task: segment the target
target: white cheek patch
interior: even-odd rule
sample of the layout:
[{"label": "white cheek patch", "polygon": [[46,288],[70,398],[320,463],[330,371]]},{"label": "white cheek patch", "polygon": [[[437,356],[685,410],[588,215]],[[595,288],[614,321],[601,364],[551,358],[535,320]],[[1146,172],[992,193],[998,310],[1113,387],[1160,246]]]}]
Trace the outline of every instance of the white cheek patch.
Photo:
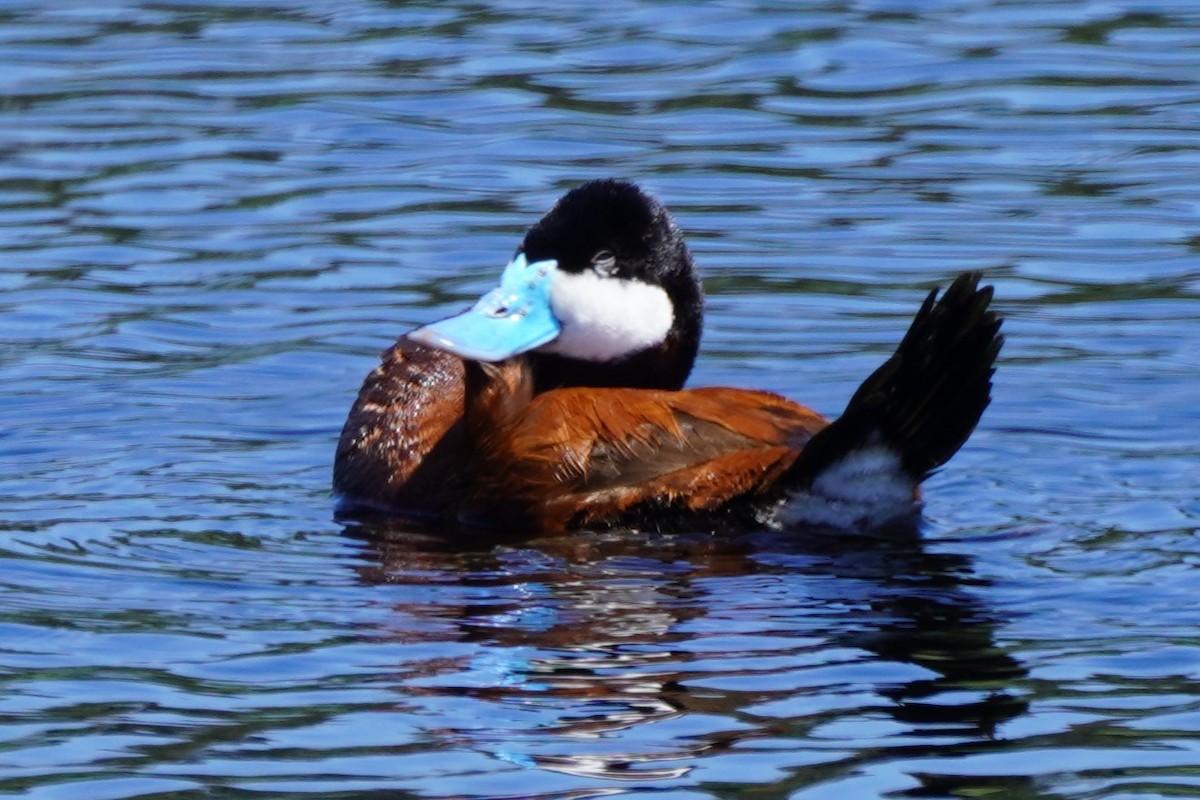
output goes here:
[{"label": "white cheek patch", "polygon": [[621,358],[662,343],[673,325],[674,315],[671,300],[663,288],[638,281],[602,276],[592,272],[572,273],[557,271],[552,276],[549,294],[552,311],[563,328],[559,337],[541,349],[545,352],[593,362],[605,362]]}]

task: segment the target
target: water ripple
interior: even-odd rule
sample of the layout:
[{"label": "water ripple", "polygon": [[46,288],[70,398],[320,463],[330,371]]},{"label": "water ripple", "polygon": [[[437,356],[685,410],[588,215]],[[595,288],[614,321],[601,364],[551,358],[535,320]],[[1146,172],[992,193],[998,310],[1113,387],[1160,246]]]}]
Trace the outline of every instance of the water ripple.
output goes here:
[{"label": "water ripple", "polygon": [[[590,9],[510,0],[463,5],[123,1],[98,5],[13,3],[0,10],[0,502],[0,683],[0,791],[19,797],[594,797],[607,795],[844,797],[1005,795],[1092,798],[1183,795],[1197,790],[1197,613],[1200,296],[1196,194],[1200,16],[1191,1],[1087,2],[651,3],[629,0]],[[693,382],[763,386],[833,413],[894,345],[922,293],[963,269],[985,269],[1009,321],[993,404],[970,444],[930,483],[923,541],[841,541],[760,533],[734,539],[585,534],[568,540],[455,545],[381,520],[343,527],[331,521],[328,466],[343,416],[362,377],[398,332],[467,302],[490,284],[523,230],[569,185],[609,174],[638,178],[676,210],[709,286],[706,342]]]}]

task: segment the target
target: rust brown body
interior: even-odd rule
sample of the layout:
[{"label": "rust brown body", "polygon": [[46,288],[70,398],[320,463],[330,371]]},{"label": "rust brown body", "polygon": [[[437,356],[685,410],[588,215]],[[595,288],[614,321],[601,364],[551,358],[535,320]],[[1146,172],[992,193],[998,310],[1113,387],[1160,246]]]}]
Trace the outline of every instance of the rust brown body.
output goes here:
[{"label": "rust brown body", "polygon": [[896,478],[911,483],[914,500],[918,484],[959,450],[988,406],[995,361],[1003,342],[998,315],[990,307],[992,288],[979,286],[978,273],[960,275],[941,298],[931,291],[894,354],[863,382],[832,425],[814,411],[772,393],[731,388],[675,389],[580,386],[543,390],[532,355],[493,364],[472,362],[401,339],[366,379],[343,430],[335,461],[334,488],[349,504],[463,520],[523,532],[554,532],[584,527],[632,526],[641,528],[719,526],[724,519],[738,526],[790,492],[814,492],[837,503],[856,502],[860,493],[843,494],[822,484],[822,478],[855,452],[886,451],[896,458]]},{"label": "rust brown body", "polygon": [[[537,532],[643,523],[667,513],[674,522],[724,509],[730,514],[759,507],[774,495],[779,477],[792,465],[805,443],[827,423],[819,414],[772,393],[729,388],[707,388],[682,391],[579,387],[534,394],[534,376],[525,357],[495,365],[465,364],[460,358],[401,339],[384,354],[380,365],[367,376],[342,431],[335,460],[334,488],[350,505],[433,516],[465,518],[487,526]],[[747,500],[746,509],[738,509],[737,500]]]},{"label": "rust brown body", "polygon": [[466,431],[473,479],[461,513],[493,526],[530,531],[555,532],[575,528],[657,524],[655,520],[668,519],[676,523],[694,516],[730,515],[759,508],[779,494],[783,477],[811,437],[828,423],[819,414],[772,393],[730,388],[706,388],[681,391],[569,388],[533,395],[533,379],[525,359],[519,358],[495,365],[468,365]]}]

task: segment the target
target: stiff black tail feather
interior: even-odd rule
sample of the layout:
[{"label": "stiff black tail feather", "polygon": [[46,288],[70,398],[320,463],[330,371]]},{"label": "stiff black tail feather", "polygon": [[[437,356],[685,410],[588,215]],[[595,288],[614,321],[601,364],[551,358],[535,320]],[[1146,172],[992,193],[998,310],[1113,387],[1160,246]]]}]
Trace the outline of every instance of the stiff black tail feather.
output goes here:
[{"label": "stiff black tail feather", "polygon": [[993,295],[992,286],[979,287],[980,273],[972,272],[959,276],[939,300],[936,289],[929,294],[893,356],[864,381],[849,402],[843,414],[808,442],[793,470],[800,486],[810,486],[821,472],[855,450],[880,444],[899,456],[903,470],[917,483],[954,455],[971,434],[990,401],[991,380],[1003,337],[999,333],[1001,319],[989,306]]}]

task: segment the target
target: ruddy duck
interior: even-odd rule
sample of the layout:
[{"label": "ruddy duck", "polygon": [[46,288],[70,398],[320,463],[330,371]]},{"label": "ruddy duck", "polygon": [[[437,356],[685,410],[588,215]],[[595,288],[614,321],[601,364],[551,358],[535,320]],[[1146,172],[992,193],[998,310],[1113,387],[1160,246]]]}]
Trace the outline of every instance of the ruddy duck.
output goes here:
[{"label": "ruddy duck", "polygon": [[919,507],[919,483],[963,446],[988,404],[995,360],[1003,341],[990,287],[980,288],[978,273],[962,274],[941,297],[931,291],[893,356],[863,382],[839,418],[831,424],[816,412],[772,393],[732,388],[682,389],[699,347],[703,296],[690,255],[668,211],[634,185],[616,181],[595,181],[569,192],[526,235],[497,287],[466,313],[412,331],[384,354],[383,363],[368,376],[342,432],[335,461],[334,488],[344,504],[423,514],[533,533],[589,527],[697,528],[756,521],[868,528],[913,515]]}]

